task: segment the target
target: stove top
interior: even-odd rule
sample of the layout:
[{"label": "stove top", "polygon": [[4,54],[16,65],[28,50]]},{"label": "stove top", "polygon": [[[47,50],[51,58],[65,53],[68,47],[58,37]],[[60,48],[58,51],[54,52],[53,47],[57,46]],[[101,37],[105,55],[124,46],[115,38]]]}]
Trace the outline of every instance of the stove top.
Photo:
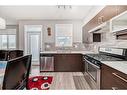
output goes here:
[{"label": "stove top", "polygon": [[86,55],[100,61],[124,61],[124,59],[119,58],[107,55],[103,54],[88,54]]}]

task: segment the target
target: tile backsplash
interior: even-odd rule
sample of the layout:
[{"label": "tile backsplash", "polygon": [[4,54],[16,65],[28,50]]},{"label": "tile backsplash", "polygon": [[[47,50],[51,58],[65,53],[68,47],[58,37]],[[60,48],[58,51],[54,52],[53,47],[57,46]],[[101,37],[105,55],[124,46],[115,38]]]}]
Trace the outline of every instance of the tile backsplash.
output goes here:
[{"label": "tile backsplash", "polygon": [[91,50],[95,52],[98,52],[98,47],[108,47],[121,48],[127,48],[127,40],[118,40],[116,39],[116,35],[114,33],[107,31],[102,33],[101,34],[101,42],[94,42],[90,44],[84,45],[86,49],[87,48],[89,50]]},{"label": "tile backsplash", "polygon": [[73,43],[72,47],[57,47],[56,48],[55,43],[45,43],[45,51],[49,51],[60,50],[69,50],[80,51],[85,49],[83,44],[79,42],[75,42],[77,43]]},{"label": "tile backsplash", "polygon": [[60,50],[72,50],[77,51],[86,50],[91,51],[98,52],[98,48],[101,47],[108,47],[123,48],[127,48],[127,40],[117,40],[115,34],[114,34],[111,32],[108,31],[106,32],[101,33],[101,42],[95,42],[88,44],[82,44],[81,42],[77,42],[73,43],[72,47],[57,47],[56,48],[55,43],[45,43],[45,51],[49,51]]}]

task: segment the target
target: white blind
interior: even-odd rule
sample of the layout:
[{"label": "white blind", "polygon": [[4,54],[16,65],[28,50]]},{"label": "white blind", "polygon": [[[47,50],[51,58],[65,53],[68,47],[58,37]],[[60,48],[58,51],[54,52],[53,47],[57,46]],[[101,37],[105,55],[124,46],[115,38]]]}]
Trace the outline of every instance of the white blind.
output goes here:
[{"label": "white blind", "polygon": [[42,25],[25,25],[24,28],[25,26],[25,31],[29,32],[30,30],[30,32],[35,31],[42,31]]},{"label": "white blind", "polygon": [[56,30],[56,36],[72,36],[73,25],[71,24],[56,24],[55,28]]},{"label": "white blind", "polygon": [[56,46],[61,47],[65,47],[63,46],[67,47],[71,47],[72,46],[72,42],[73,30],[73,25],[71,24],[56,24],[55,27],[55,42]]},{"label": "white blind", "polygon": [[16,34],[16,29],[3,29],[5,30],[0,30],[0,35],[4,35],[11,34]]}]

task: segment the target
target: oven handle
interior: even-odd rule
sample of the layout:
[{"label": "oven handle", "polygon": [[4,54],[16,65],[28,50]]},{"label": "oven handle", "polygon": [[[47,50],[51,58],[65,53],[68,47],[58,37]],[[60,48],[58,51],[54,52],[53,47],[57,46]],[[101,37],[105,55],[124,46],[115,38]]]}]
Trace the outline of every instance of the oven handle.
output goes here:
[{"label": "oven handle", "polygon": [[100,67],[91,63],[91,62],[85,59],[85,61],[86,61],[93,66],[98,69],[100,69]]}]

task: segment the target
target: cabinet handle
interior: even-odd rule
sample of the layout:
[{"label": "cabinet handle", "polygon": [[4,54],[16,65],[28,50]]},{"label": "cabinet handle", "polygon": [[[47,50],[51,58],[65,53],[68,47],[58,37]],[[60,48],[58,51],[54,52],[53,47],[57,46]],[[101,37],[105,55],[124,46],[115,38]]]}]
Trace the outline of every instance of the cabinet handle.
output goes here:
[{"label": "cabinet handle", "polygon": [[112,90],[118,90],[118,87],[112,87]]},{"label": "cabinet handle", "polygon": [[120,76],[115,73],[112,73],[113,75],[122,80],[125,82],[127,82],[127,80]]},{"label": "cabinet handle", "polygon": [[99,18],[98,16],[98,24],[102,24],[104,21],[104,16],[100,16]]}]

